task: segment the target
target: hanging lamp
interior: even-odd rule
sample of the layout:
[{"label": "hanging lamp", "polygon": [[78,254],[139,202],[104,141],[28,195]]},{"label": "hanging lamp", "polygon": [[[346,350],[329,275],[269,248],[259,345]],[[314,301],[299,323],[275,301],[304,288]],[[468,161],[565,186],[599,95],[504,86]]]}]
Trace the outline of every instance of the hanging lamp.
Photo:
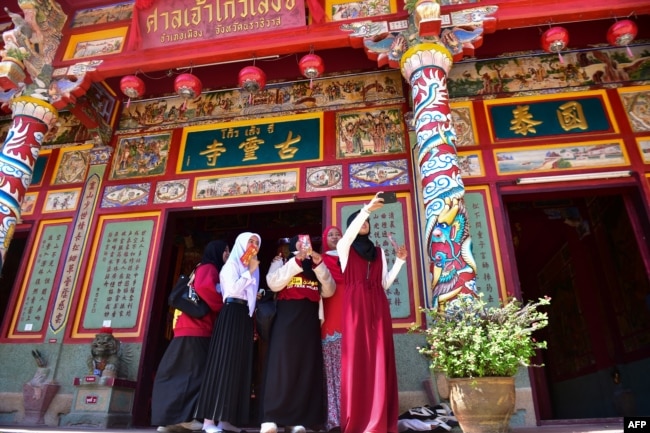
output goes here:
[{"label": "hanging lamp", "polygon": [[299,62],[299,67],[301,74],[310,80],[310,90],[313,85],[313,79],[318,77],[322,75],[324,71],[324,63],[321,57],[313,53],[309,53],[301,58]]},{"label": "hanging lamp", "polygon": [[188,100],[194,98],[200,94],[202,90],[202,83],[199,78],[194,75],[190,73],[182,73],[176,77],[174,84],[174,88],[176,92],[183,100],[183,108],[185,108]]},{"label": "hanging lamp", "polygon": [[263,70],[255,66],[246,66],[240,70],[238,77],[238,85],[241,89],[249,94],[249,103],[252,103],[253,99],[253,95],[263,89],[266,84],[266,75]]},{"label": "hanging lamp", "polygon": [[541,37],[541,45],[544,50],[551,53],[557,53],[559,57],[560,63],[564,63],[561,53],[568,45],[569,41],[569,34],[568,30],[560,26],[554,26],[544,32]]},{"label": "hanging lamp", "polygon": [[632,58],[633,56],[629,45],[636,37],[638,32],[638,28],[635,22],[628,19],[615,22],[612,26],[610,26],[607,32],[607,39],[610,45],[619,46],[626,46],[628,55]]},{"label": "hanging lamp", "polygon": [[124,95],[128,97],[126,107],[128,108],[130,105],[131,99],[136,99],[141,97],[144,95],[146,87],[144,81],[135,75],[128,75],[123,77],[120,81],[120,88]]}]

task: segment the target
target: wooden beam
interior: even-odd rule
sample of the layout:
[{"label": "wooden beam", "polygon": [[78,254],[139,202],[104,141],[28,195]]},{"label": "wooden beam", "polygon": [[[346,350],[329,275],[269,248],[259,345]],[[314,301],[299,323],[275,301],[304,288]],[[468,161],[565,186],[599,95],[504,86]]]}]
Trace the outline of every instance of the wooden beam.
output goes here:
[{"label": "wooden beam", "polygon": [[[172,45],[161,48],[126,52],[116,56],[107,56],[96,71],[90,72],[94,81],[140,72],[162,71],[172,69],[265,56],[278,55],[346,47],[352,47],[348,32],[341,30],[341,25],[346,22],[335,22],[245,36],[239,36],[221,40],[213,40],[197,43]],[[620,18],[629,16],[650,14],[650,0],[553,0],[534,3],[529,0],[498,0],[491,2],[443,6],[442,15],[455,11],[475,7],[490,5],[496,5],[500,8],[495,15],[497,19],[496,29],[501,30],[572,22]],[[389,21],[404,20],[408,18],[406,11],[400,11],[396,14],[374,18],[374,21]],[[68,66],[76,61],[56,62],[55,67]]]}]

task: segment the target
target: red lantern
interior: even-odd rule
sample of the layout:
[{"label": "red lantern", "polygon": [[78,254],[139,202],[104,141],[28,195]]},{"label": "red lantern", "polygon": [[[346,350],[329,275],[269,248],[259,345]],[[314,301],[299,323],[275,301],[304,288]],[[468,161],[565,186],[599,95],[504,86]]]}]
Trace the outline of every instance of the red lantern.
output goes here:
[{"label": "red lantern", "polygon": [[560,53],[563,50],[567,47],[569,40],[569,33],[564,27],[556,26],[549,29],[542,34],[541,40],[541,44],[543,49],[548,52],[554,53],[558,53],[559,57],[561,63],[563,63],[563,59]]},{"label": "red lantern", "polygon": [[632,53],[628,45],[634,40],[638,32],[637,26],[633,21],[625,19],[627,20],[616,21],[607,31],[607,40],[611,45],[620,46],[626,46],[629,56],[633,57]]},{"label": "red lantern", "polygon": [[138,98],[144,95],[145,91],[145,85],[142,79],[134,75],[127,75],[122,78],[120,82],[120,88],[123,93],[129,98],[127,102],[127,108],[129,107],[131,98],[132,99]]},{"label": "red lantern", "polygon": [[181,97],[186,100],[192,98],[194,98],[201,93],[202,89],[202,84],[198,77],[190,73],[185,73],[178,75],[174,82],[174,88],[177,94]]},{"label": "red lantern", "polygon": [[251,94],[255,93],[264,88],[266,84],[266,76],[263,70],[255,66],[247,66],[242,69],[239,73],[238,82],[239,87]]},{"label": "red lantern", "polygon": [[324,71],[323,59],[319,56],[311,53],[302,57],[299,62],[299,68],[303,76],[310,79],[310,89],[312,86],[312,80],[317,77],[321,76]]}]

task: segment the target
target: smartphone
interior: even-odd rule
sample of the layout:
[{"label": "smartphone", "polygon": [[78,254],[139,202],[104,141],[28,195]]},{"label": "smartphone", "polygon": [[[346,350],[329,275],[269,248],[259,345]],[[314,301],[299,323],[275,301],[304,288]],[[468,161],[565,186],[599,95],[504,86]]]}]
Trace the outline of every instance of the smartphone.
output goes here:
[{"label": "smartphone", "polygon": [[301,244],[301,249],[306,251],[308,255],[311,255],[312,250],[311,239],[310,241],[310,237],[307,233],[307,235],[299,235],[299,240]]},{"label": "smartphone", "polygon": [[247,267],[249,263],[251,258],[255,256],[257,254],[258,250],[253,244],[249,245],[244,253],[240,259],[241,263]]},{"label": "smartphone", "polygon": [[384,204],[395,203],[397,202],[397,197],[395,192],[383,192],[379,194],[379,197],[384,199]]}]

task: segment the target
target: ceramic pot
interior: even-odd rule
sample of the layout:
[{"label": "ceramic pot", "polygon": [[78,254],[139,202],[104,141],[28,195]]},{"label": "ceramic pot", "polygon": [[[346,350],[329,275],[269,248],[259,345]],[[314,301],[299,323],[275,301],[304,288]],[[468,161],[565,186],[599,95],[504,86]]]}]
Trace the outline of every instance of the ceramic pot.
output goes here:
[{"label": "ceramic pot", "polygon": [[26,77],[24,66],[20,60],[6,57],[0,62],[0,88],[3,90],[8,90],[18,88],[21,83],[25,81]]},{"label": "ceramic pot", "polygon": [[509,429],[509,422],[515,408],[515,394],[514,377],[485,377],[483,378],[462,378],[448,379],[450,394],[449,398],[452,410],[464,433],[506,433]]}]

